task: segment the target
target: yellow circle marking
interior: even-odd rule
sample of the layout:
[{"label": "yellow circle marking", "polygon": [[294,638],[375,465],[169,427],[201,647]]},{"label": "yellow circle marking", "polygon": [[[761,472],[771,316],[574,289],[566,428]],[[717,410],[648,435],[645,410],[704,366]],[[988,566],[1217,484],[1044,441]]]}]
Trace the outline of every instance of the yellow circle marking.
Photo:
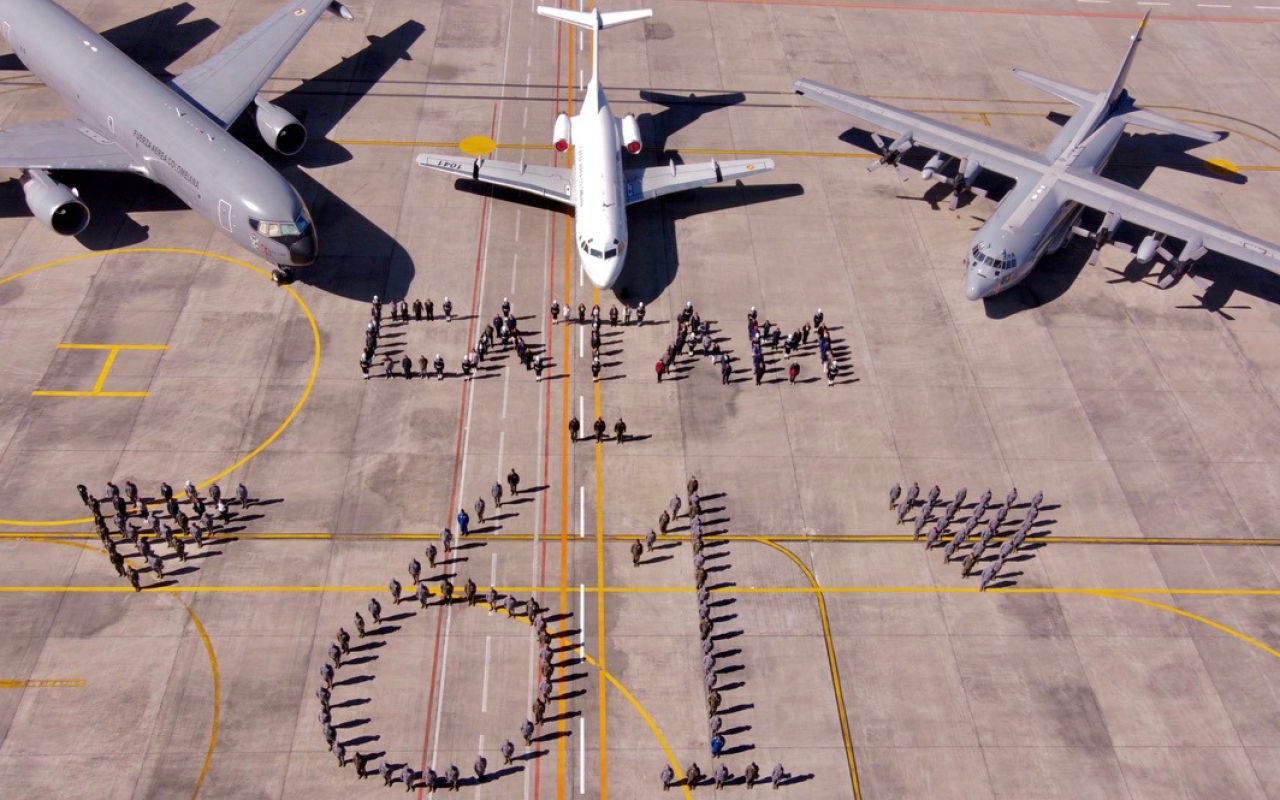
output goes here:
[{"label": "yellow circle marking", "polygon": [[1205,162],[1210,171],[1229,175],[1238,174],[1241,170],[1233,163],[1224,159],[1209,159]]},{"label": "yellow circle marking", "polygon": [[[199,483],[198,487],[203,488],[214,483],[239,468],[259,454],[277,439],[290,425],[309,397],[317,377],[321,353],[320,337],[317,324],[314,317],[305,303],[292,287],[285,285],[283,289],[292,297],[307,318],[313,335],[314,353],[310,374],[301,396],[284,421],[257,447],[225,470]],[[205,256],[241,266],[257,273],[267,280],[271,280],[270,273],[259,267],[238,259],[205,251],[180,248],[144,247],[117,249],[94,253],[85,253],[57,260],[25,270],[0,280],[0,285],[48,268],[91,258],[127,253],[163,253]],[[0,525],[15,526],[49,527],[88,524],[92,522],[92,517],[49,521],[39,521],[0,519]]]},{"label": "yellow circle marking", "polygon": [[463,139],[459,142],[458,147],[463,153],[473,156],[483,156],[492,153],[497,147],[496,142],[491,138],[484,136],[472,136]]}]

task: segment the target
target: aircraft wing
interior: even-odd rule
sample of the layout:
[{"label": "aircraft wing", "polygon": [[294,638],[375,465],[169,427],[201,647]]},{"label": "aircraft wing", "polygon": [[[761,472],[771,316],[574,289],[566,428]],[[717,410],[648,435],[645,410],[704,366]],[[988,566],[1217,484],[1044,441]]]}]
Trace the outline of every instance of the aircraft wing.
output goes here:
[{"label": "aircraft wing", "polygon": [[714,161],[695,164],[671,164],[667,166],[625,170],[627,206],[671,193],[770,172],[776,167],[770,158],[721,162]]},{"label": "aircraft wing", "polygon": [[227,128],[235,121],[327,8],[348,19],[351,12],[334,0],[293,0],[257,26],[241,36],[228,47],[170,81],[170,85]]},{"label": "aircraft wing", "polygon": [[965,159],[982,167],[1019,181],[1040,176],[1048,162],[1039,154],[971,133],[962,129],[859,95],[842,91],[823,84],[807,80],[799,80],[790,87],[796,93],[899,136],[909,135],[912,144]]},{"label": "aircraft wing", "polygon": [[64,169],[73,170],[128,171],[135,166],[133,160],[125,150],[98,132],[78,120],[65,119],[45,122],[7,126],[0,130],[0,168],[37,169],[53,170]]},{"label": "aircraft wing", "polygon": [[1127,222],[1187,242],[1198,242],[1206,249],[1265,269],[1280,275],[1280,245],[1269,243],[1174,205],[1105,178],[1088,173],[1071,172],[1054,186],[1063,198],[1105,213],[1112,212]]},{"label": "aircraft wing", "polygon": [[421,154],[415,159],[419,165],[466,178],[522,191],[568,204],[573,204],[571,173],[569,169],[561,168],[532,166],[522,163],[515,163],[482,158],[472,160]]}]

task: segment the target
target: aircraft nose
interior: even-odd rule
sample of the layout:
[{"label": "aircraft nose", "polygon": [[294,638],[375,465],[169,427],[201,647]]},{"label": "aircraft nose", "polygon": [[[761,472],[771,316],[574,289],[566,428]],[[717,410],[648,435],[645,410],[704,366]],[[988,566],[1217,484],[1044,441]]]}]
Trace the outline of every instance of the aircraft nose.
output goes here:
[{"label": "aircraft nose", "polygon": [[314,227],[301,238],[289,246],[289,253],[291,264],[295,266],[304,266],[312,264],[315,260],[318,251],[317,240]]},{"label": "aircraft nose", "polygon": [[970,270],[967,276],[965,294],[967,299],[971,301],[976,301],[985,297],[990,291],[990,281],[977,274],[975,270]]}]

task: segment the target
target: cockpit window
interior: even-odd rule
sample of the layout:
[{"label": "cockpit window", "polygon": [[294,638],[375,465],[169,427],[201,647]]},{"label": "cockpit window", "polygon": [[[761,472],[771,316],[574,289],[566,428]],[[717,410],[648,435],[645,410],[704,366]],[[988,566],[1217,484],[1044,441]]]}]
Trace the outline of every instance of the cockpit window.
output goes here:
[{"label": "cockpit window", "polygon": [[281,222],[250,219],[250,223],[254,230],[263,235],[273,239],[302,236],[310,226],[310,222],[305,215],[301,215],[292,222]]}]

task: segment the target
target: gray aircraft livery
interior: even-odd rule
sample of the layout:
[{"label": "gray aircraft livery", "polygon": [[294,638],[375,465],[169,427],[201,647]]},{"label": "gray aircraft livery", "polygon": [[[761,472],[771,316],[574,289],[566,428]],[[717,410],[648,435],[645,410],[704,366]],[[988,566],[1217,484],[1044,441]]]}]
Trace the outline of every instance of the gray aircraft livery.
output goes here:
[{"label": "gray aircraft livery", "polygon": [[[1136,106],[1123,87],[1148,18],[1144,16],[1109,89],[1097,94],[1018,69],[1013,72],[1018,78],[1080,107],[1042,155],[980,136],[871,99],[803,79],[791,85],[794,92],[894,133],[897,138],[890,144],[873,135],[883,155],[871,168],[886,164],[899,168],[901,156],[915,145],[936,151],[921,171],[926,180],[936,176],[952,185],[952,206],[961,193],[972,191],[973,181],[984,168],[1013,179],[1016,183],[975,236],[966,259],[966,296],[973,301],[1000,293],[1024,279],[1042,256],[1060,249],[1073,233],[1089,238],[1095,249],[1089,260],[1094,264],[1099,249],[1112,241],[1122,220],[1151,231],[1137,247],[1136,260],[1146,265],[1158,252],[1169,264],[1158,285],[1165,289],[1187,273],[1197,259],[1212,251],[1280,274],[1280,248],[1100,176],[1126,126],[1131,124],[1212,144],[1222,137]],[[1104,213],[1104,220],[1097,231],[1086,231],[1075,225],[1085,207]],[[955,178],[941,177],[945,154],[961,159]],[[1167,236],[1185,243],[1176,257],[1162,246]]]},{"label": "gray aircraft livery", "polygon": [[61,235],[78,235],[89,225],[89,209],[69,188],[50,177],[50,170],[130,171],[163,185],[239,245],[277,265],[272,277],[279,281],[291,279],[294,269],[314,262],[318,239],[307,208],[293,187],[274,169],[225,130],[253,103],[257,129],[269,146],[286,156],[298,153],[306,142],[306,130],[290,113],[259,96],[260,89],[326,9],[348,20],[351,12],[333,0],[294,0],[217,54],[166,83],[159,80],[51,0],[0,0],[0,32],[27,68],[58,94],[75,118],[6,127],[0,134],[0,168],[21,169],[24,195],[32,214]]}]

